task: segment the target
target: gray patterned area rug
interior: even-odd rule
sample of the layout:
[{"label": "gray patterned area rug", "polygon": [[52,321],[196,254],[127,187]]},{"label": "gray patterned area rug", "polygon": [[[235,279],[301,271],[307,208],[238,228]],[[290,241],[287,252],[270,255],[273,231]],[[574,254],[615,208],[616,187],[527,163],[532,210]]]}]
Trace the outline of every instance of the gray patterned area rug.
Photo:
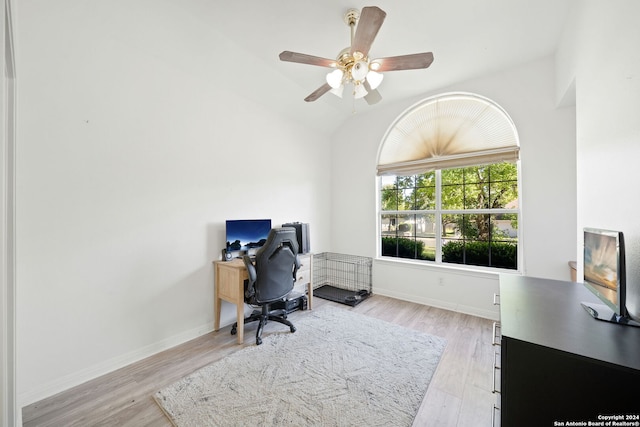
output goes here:
[{"label": "gray patterned area rug", "polygon": [[263,345],[248,347],[201,369],[156,393],[155,400],[177,427],[198,426],[411,426],[445,346],[445,340],[343,309],[327,306],[316,310],[300,312],[292,320],[298,330],[292,334],[283,325],[283,332],[265,334]]}]

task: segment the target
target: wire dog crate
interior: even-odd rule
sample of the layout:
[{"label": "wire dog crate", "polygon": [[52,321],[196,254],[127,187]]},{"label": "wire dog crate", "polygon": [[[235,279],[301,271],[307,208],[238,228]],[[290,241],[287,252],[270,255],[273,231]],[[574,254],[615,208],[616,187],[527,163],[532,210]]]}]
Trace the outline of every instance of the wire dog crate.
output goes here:
[{"label": "wire dog crate", "polygon": [[344,304],[354,306],[370,296],[372,292],[372,259],[367,257],[325,252],[318,254],[314,254],[313,265],[313,278],[314,296]]}]

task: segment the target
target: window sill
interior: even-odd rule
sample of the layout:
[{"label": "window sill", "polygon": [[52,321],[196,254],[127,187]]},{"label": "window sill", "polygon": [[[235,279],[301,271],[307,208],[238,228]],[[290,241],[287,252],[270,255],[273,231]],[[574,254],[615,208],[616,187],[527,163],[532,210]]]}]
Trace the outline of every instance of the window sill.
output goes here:
[{"label": "window sill", "polygon": [[412,268],[437,272],[445,272],[454,274],[467,275],[475,277],[497,278],[501,274],[523,275],[519,270],[503,269],[474,266],[467,266],[456,264],[439,264],[403,258],[384,257],[380,256],[375,258],[375,263]]}]

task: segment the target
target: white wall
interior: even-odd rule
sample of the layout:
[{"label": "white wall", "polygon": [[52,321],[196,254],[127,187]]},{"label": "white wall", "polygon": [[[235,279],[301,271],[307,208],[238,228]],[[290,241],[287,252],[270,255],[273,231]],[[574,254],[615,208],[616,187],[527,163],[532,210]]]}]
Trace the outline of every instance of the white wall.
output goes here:
[{"label": "white wall", "polygon": [[[627,307],[633,316],[640,319],[640,223],[637,219],[640,204],[636,188],[640,177],[637,161],[640,156],[640,55],[638,48],[640,29],[636,21],[640,13],[640,2],[633,0],[618,0],[614,2],[602,2],[595,0],[586,0],[578,3],[579,7],[568,26],[559,52],[558,87],[561,90],[574,80],[577,111],[577,187],[578,203],[577,214],[578,242],[582,239],[581,231],[583,227],[596,227],[623,231],[625,235],[628,284]],[[580,272],[582,268],[581,244],[577,248]]]},{"label": "white wall", "polygon": [[[442,89],[439,93],[454,91],[473,92],[491,99],[504,108],[515,123],[521,141],[522,218],[520,222],[524,252],[524,273],[531,276],[569,280],[568,261],[575,259],[576,248],[575,108],[556,108],[554,58],[547,58],[528,64]],[[379,147],[385,132],[399,114],[416,102],[434,94],[425,94],[400,104],[393,104],[371,112],[362,109],[333,136],[332,173],[332,247],[333,251],[375,257],[376,239],[376,188],[375,169]],[[492,318],[497,318],[497,308],[493,306],[493,293],[498,291],[497,275],[444,267],[420,266],[405,262],[376,260],[374,264],[374,292]]]},{"label": "white wall", "polygon": [[[271,218],[275,225],[290,221],[310,222],[313,251],[328,250],[330,190],[326,174],[329,160],[328,138],[305,129],[251,97],[252,87],[264,82],[247,79],[239,86],[229,84],[231,74],[249,68],[251,58],[197,14],[197,7],[185,7],[183,2],[123,1],[104,2],[25,0],[18,7],[17,47],[20,76],[17,168],[18,396],[22,406],[213,329],[213,266],[224,245],[224,219]],[[223,303],[222,324],[229,324],[235,317],[233,306]],[[222,68],[220,58],[226,58],[237,69]]]}]

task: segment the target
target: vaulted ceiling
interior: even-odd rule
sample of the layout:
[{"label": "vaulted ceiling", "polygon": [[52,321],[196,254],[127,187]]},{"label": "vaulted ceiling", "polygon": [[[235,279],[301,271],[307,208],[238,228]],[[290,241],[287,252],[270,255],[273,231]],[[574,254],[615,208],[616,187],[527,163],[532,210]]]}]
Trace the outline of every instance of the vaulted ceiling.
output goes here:
[{"label": "vaulted ceiling", "polygon": [[[222,8],[218,2],[209,2],[202,0],[200,13],[219,31],[229,37],[242,54],[250,56],[253,66],[246,70],[245,90],[261,102],[305,124],[318,127],[329,133],[350,117],[353,110],[364,111],[476,77],[552,55],[555,51],[574,0],[379,0],[375,2],[363,2],[359,0],[286,0],[225,2]],[[342,100],[328,93],[315,102],[307,103],[302,100],[325,82],[326,68],[280,61],[278,56],[281,51],[288,50],[334,59],[350,42],[350,31],[343,19],[347,9],[376,5],[388,14],[369,52],[372,58],[433,51],[435,60],[429,69],[387,72],[379,90],[384,100],[371,107],[362,100],[354,101],[346,89]]]}]

